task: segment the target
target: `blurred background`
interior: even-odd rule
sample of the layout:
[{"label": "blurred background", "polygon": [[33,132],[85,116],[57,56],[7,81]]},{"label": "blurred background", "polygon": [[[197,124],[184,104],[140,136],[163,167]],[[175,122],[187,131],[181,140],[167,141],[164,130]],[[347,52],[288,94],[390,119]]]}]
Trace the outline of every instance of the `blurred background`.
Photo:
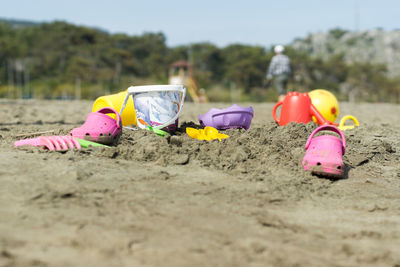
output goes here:
[{"label": "blurred background", "polygon": [[400,30],[398,16],[400,2],[387,0],[374,1],[360,0],[315,1],[311,0],[253,1],[182,1],[178,0],[162,1],[80,1],[76,0],[64,1],[15,1],[1,2],[0,15],[0,98],[75,99],[94,99],[99,96],[123,91],[130,85],[185,83],[190,91],[189,98],[196,102],[208,101],[237,102],[245,101],[262,102],[276,100],[277,94],[273,88],[264,86],[266,71],[273,54],[273,47],[277,44],[283,44],[291,61],[293,71],[288,87],[297,91],[307,91],[319,88],[331,90],[341,101],[400,102]]}]

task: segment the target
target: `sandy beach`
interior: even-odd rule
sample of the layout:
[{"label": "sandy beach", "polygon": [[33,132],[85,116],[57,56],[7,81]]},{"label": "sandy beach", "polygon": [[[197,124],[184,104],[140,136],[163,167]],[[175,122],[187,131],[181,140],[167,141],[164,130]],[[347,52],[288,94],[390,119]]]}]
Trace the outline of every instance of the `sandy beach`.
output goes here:
[{"label": "sandy beach", "polygon": [[345,131],[347,150],[343,159],[347,167],[344,179],[335,180],[318,177],[306,172],[301,165],[306,140],[315,127],[314,123],[279,126],[273,121],[271,113],[273,103],[258,104],[252,103],[240,104],[254,107],[255,115],[249,130],[229,130],[225,132],[230,137],[221,141],[200,141],[189,138],[184,132],[185,127],[198,123],[197,116],[208,111],[212,107],[226,108],[231,104],[213,103],[203,104],[185,103],[180,121],[180,132],[165,139],[145,130],[133,131],[124,130],[117,146],[109,148],[89,148],[64,152],[51,152],[35,147],[13,148],[13,142],[19,139],[18,135],[41,131],[52,131],[50,135],[68,134],[73,128],[82,125],[91,109],[92,101],[3,100],[0,104],[0,266],[400,266],[400,105],[340,103],[340,117],[350,113],[359,119],[361,126],[353,130]]}]

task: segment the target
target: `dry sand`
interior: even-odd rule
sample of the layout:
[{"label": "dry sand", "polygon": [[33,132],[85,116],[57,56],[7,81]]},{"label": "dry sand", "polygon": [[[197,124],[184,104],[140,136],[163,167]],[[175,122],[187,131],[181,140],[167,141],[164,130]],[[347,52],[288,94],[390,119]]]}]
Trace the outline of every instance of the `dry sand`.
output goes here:
[{"label": "dry sand", "polygon": [[[305,141],[316,125],[292,124],[279,128],[272,120],[271,112],[273,104],[252,104],[256,114],[249,131],[237,130],[226,131],[231,137],[220,142],[196,141],[179,132],[176,136],[162,138],[146,131],[124,131],[118,146],[110,148],[90,148],[79,151],[51,152],[36,148],[15,149],[12,145],[18,134],[40,131],[54,130],[54,134],[66,134],[73,128],[82,124],[91,108],[92,101],[20,101],[0,100],[0,266],[356,266],[400,266],[400,106],[385,104],[355,104],[341,103],[341,116],[352,113],[361,121],[359,129],[345,132],[348,144],[344,160],[348,167],[345,179],[331,180],[314,176],[303,170],[301,165]],[[201,104],[186,103],[179,123],[184,126],[197,122],[197,115],[206,112],[211,106],[227,108],[228,104]]]}]

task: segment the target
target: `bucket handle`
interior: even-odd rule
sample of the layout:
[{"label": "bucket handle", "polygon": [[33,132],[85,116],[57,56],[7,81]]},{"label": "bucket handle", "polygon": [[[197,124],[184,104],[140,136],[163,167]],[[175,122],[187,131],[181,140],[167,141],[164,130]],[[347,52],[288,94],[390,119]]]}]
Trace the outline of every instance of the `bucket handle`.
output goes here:
[{"label": "bucket handle", "polygon": [[126,96],[120,110],[119,115],[120,113],[122,117],[122,113],[125,108],[130,95],[129,91],[128,93],[127,91]]},{"label": "bucket handle", "polygon": [[279,106],[283,104],[283,101],[278,101],[280,102],[276,103],[274,107],[273,106],[272,114],[275,121],[279,124],[280,124],[280,119],[277,118],[276,111],[278,107]]},{"label": "bucket handle", "polygon": [[305,150],[306,148],[307,150],[311,143],[311,141],[314,135],[318,132],[324,130],[328,130],[332,131],[336,133],[341,137],[342,145],[342,152],[343,156],[345,154],[346,144],[345,138],[343,133],[335,126],[331,125],[323,125],[318,127],[311,133],[311,134],[308,139],[305,146]]},{"label": "bucket handle", "polygon": [[182,93],[182,97],[179,105],[179,109],[177,113],[174,117],[164,124],[162,125],[156,126],[152,126],[153,129],[158,130],[159,130],[175,122],[179,117],[183,107],[184,101],[186,94],[186,88],[181,89],[183,90],[176,90],[179,91]]}]

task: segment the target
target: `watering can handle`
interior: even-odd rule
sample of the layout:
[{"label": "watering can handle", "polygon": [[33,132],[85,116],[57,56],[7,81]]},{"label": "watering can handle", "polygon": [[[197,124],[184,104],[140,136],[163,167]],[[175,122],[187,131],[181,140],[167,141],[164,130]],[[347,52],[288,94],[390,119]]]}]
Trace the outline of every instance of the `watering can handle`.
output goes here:
[{"label": "watering can handle", "polygon": [[272,114],[274,119],[279,125],[280,123],[280,119],[278,119],[276,114],[276,110],[278,107],[279,106],[283,104],[283,103],[284,102],[280,101],[273,107]]},{"label": "watering can handle", "polygon": [[306,142],[305,149],[307,149],[310,145],[311,141],[314,135],[318,132],[324,130],[330,130],[336,133],[341,137],[342,143],[342,148],[343,154],[345,153],[346,145],[345,137],[344,136],[342,132],[336,126],[330,125],[324,125],[317,127],[311,134]]}]

